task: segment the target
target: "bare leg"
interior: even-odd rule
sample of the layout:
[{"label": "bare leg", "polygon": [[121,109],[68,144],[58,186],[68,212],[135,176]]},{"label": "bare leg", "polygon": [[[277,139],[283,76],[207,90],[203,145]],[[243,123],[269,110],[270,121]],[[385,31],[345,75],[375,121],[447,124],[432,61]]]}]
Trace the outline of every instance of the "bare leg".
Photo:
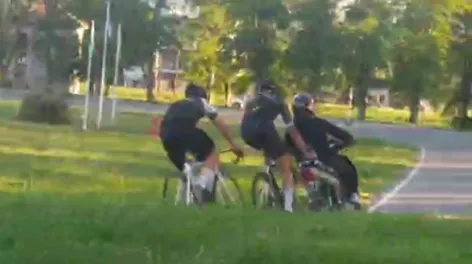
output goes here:
[{"label": "bare leg", "polygon": [[283,178],[284,194],[284,208],[286,211],[293,212],[293,205],[294,187],[293,174],[291,169],[290,156],[291,155],[286,154],[276,159],[276,164]]}]

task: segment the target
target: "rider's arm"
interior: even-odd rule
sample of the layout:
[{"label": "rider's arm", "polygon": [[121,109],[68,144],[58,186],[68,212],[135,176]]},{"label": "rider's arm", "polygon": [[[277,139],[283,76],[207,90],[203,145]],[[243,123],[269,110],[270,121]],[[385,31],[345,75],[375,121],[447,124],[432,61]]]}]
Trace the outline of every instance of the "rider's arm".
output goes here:
[{"label": "rider's arm", "polygon": [[291,115],[287,105],[285,103],[282,107],[281,116],[284,123],[286,127],[287,131],[290,135],[293,141],[293,142],[298,149],[303,152],[303,154],[307,156],[310,152],[310,150],[307,145],[302,138],[300,133],[296,127],[295,126]]},{"label": "rider's arm", "polygon": [[346,147],[351,145],[354,143],[354,139],[352,135],[350,133],[343,129],[335,125],[324,119],[320,118],[318,118],[319,124],[323,127],[327,134],[331,135],[333,137],[337,140],[342,142],[343,146]]},{"label": "rider's arm", "polygon": [[228,126],[218,114],[218,113],[214,107],[209,104],[207,100],[203,99],[201,99],[203,106],[204,111],[206,116],[212,121],[213,125],[215,125],[219,131],[228,142],[233,146],[235,145],[233,136],[231,134],[230,130]]},{"label": "rider's arm", "polygon": [[163,121],[163,117],[162,115],[158,115],[154,117],[153,118],[153,129],[152,133],[155,133],[155,136],[159,137],[161,129],[162,119]]}]

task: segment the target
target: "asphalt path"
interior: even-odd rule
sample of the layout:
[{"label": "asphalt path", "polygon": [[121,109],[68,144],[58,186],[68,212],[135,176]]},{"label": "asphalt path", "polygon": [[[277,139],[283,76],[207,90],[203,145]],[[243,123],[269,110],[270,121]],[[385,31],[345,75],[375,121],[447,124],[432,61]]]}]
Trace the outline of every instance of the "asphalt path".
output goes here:
[{"label": "asphalt path", "polygon": [[[357,122],[347,128],[357,137],[377,137],[391,142],[402,143],[420,148],[417,166],[409,171],[402,180],[378,198],[374,204],[369,208],[369,212],[400,213],[416,213],[431,212],[441,214],[463,214],[472,213],[472,133],[463,133],[451,131],[407,126],[390,125],[386,124]],[[119,101],[117,105],[120,112],[135,112],[158,113],[164,111],[167,106],[144,103],[125,101]],[[242,112],[229,109],[221,109],[220,114],[230,120],[239,120]],[[7,100],[17,100],[21,98],[22,93],[12,93],[8,91],[0,90],[0,99]],[[69,99],[70,104],[74,106],[82,106],[84,102],[83,96],[74,96]],[[110,109],[112,101],[106,100],[104,109]],[[98,101],[95,97],[91,102],[95,107]]]}]

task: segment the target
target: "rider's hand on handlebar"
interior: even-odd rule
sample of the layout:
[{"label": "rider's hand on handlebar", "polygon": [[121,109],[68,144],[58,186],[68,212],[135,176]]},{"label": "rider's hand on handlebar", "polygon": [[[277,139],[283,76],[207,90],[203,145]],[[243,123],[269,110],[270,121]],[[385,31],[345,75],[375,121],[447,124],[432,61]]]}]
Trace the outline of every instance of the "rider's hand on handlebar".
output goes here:
[{"label": "rider's hand on handlebar", "polygon": [[235,144],[231,145],[231,151],[239,158],[240,158],[244,157],[244,153],[242,149],[239,145]]}]

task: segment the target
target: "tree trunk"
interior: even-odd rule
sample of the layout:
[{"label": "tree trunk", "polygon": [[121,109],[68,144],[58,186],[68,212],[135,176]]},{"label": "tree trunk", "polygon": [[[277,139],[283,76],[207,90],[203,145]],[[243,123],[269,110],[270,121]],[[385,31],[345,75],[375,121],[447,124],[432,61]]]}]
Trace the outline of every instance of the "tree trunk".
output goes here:
[{"label": "tree trunk", "polygon": [[413,124],[417,124],[418,122],[419,115],[420,109],[420,92],[417,90],[412,90],[415,91],[411,93],[410,96],[410,107],[409,105],[410,110],[410,114],[408,122]]},{"label": "tree trunk", "polygon": [[157,100],[160,94],[160,77],[159,70],[155,69],[153,72],[154,84],[153,83],[154,95]]},{"label": "tree trunk", "polygon": [[155,87],[155,85],[154,74],[149,74],[147,75],[146,84],[146,97],[148,102],[152,102],[155,101],[154,94],[153,96],[153,91]]},{"label": "tree trunk", "polygon": [[354,90],[352,86],[349,86],[348,89],[348,99],[347,97],[348,103],[350,110],[354,110],[355,106],[354,98],[355,98],[354,94]]},{"label": "tree trunk", "polygon": [[464,120],[468,117],[468,107],[470,102],[471,92],[472,71],[470,68],[470,62],[469,64],[467,60],[464,63],[464,67],[463,72],[461,77],[461,81],[459,89],[459,99],[457,103],[458,103],[458,117],[459,117]]},{"label": "tree trunk", "polygon": [[148,102],[152,102],[156,100],[155,99],[153,92],[155,88],[155,82],[153,66],[154,64],[154,59],[152,55],[151,58],[148,62],[146,69],[146,99]]},{"label": "tree trunk", "polygon": [[225,107],[229,107],[230,88],[230,85],[228,81],[223,80],[224,90],[225,106]]},{"label": "tree trunk", "polygon": [[47,83],[50,85],[54,83],[55,79],[55,70],[53,66],[52,51],[52,47],[51,47],[48,42],[45,52],[45,61],[47,72]]},{"label": "tree trunk", "polygon": [[364,121],[366,117],[366,111],[367,107],[366,100],[367,94],[370,78],[370,70],[364,65],[363,65],[359,73],[357,84],[355,88],[355,95],[354,97],[355,103],[357,110],[357,120]]}]

